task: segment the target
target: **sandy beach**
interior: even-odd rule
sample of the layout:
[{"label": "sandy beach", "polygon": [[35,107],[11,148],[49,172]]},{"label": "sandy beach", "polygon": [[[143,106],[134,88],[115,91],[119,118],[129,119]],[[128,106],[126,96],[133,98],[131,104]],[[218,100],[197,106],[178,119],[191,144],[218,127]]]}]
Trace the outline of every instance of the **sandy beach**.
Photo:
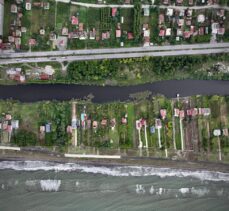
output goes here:
[{"label": "sandy beach", "polygon": [[5,150],[0,150],[0,161],[29,161],[27,160],[34,161],[45,161],[61,163],[74,163],[92,166],[149,166],[163,168],[181,169],[186,170],[203,170],[219,172],[229,173],[229,165],[224,163],[217,162],[195,161],[196,162],[190,161],[176,160],[176,161],[169,159],[148,158],[146,157],[133,158],[109,159],[90,159],[66,158],[60,154],[51,154],[36,152],[13,151]]}]

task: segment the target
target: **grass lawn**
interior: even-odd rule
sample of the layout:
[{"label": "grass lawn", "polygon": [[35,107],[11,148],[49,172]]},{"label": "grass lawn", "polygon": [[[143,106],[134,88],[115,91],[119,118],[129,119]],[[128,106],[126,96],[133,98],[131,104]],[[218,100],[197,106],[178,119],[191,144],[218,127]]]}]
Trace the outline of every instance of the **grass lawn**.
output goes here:
[{"label": "grass lawn", "polygon": [[3,36],[5,42],[6,40],[7,42],[9,33],[10,27],[10,23],[12,19],[15,15],[16,18],[16,15],[11,13],[10,10],[10,6],[12,2],[15,2],[12,0],[7,0],[9,1],[5,1],[4,4],[4,17],[3,32]]},{"label": "grass lawn", "polygon": [[57,9],[56,14],[57,12],[56,21],[56,29],[61,30],[62,27],[64,26],[68,26],[70,23],[70,5],[68,4],[63,3],[59,2],[57,4]]},{"label": "grass lawn", "polygon": [[120,11],[120,17],[124,17],[124,22],[125,23],[121,24],[122,30],[129,32],[133,32],[133,17],[134,13],[133,9],[129,9],[121,8]]}]

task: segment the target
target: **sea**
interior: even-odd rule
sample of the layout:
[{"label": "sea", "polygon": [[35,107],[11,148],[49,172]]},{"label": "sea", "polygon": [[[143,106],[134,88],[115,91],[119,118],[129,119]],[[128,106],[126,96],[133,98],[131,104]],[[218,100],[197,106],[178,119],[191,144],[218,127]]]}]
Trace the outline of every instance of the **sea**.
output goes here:
[{"label": "sea", "polygon": [[73,210],[86,211],[96,210],[101,211],[106,210],[115,211],[128,210],[132,211],[149,210],[189,211],[194,210],[202,211],[209,210],[218,211],[220,210],[229,211],[229,173],[196,170],[192,171],[186,170],[165,168],[129,166],[103,166],[69,163],[63,163],[36,161],[0,161],[0,211],[18,211],[22,210],[41,211]]}]

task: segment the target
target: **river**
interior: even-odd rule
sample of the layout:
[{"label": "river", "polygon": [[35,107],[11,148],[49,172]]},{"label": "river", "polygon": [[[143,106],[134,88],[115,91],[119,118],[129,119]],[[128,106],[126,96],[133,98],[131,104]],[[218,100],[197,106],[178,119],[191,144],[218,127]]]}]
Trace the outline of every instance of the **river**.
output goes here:
[{"label": "river", "polygon": [[152,92],[153,95],[160,94],[164,95],[167,97],[171,98],[175,97],[178,92],[181,97],[187,96],[198,95],[229,95],[229,81],[205,80],[167,80],[169,81],[164,81],[140,85],[126,86],[121,87],[117,86],[74,85],[75,84],[41,84],[19,85],[11,85],[7,86],[3,85],[0,86],[0,99],[8,99],[10,98],[24,102],[33,102],[45,100],[62,100],[81,99],[90,94],[94,95],[93,102],[102,103],[106,102],[119,101],[123,101],[128,100],[131,93],[142,92],[147,90]]}]

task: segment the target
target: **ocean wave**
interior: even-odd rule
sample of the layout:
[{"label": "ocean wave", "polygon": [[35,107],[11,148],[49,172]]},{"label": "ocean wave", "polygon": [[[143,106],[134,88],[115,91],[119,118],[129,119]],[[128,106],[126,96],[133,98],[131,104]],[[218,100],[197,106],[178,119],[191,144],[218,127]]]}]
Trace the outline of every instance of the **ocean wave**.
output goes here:
[{"label": "ocean wave", "polygon": [[40,180],[40,184],[42,191],[46,191],[50,192],[55,191],[56,193],[59,189],[61,184],[61,180],[52,180],[48,179],[50,180]]},{"label": "ocean wave", "polygon": [[72,163],[63,163],[65,164],[59,163],[50,162],[36,161],[2,161],[0,164],[0,170],[9,169],[20,171],[37,171],[41,170],[46,171],[78,171],[87,173],[100,174],[112,176],[158,176],[162,178],[169,177],[190,177],[199,179],[203,181],[205,180],[212,181],[224,181],[229,182],[229,173],[196,170],[194,171],[178,169],[151,167],[127,166],[123,166],[107,167],[99,166],[83,165]]}]

